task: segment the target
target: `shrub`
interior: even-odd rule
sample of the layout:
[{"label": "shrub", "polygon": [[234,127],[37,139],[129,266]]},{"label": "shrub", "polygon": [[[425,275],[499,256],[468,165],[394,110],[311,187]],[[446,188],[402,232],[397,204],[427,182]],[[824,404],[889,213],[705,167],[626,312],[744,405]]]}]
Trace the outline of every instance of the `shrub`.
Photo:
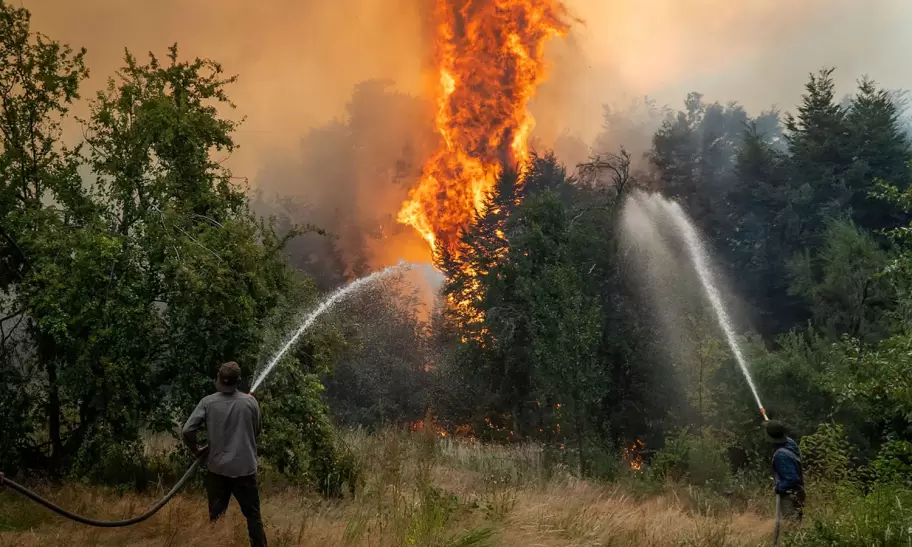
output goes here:
[{"label": "shrub", "polygon": [[103,423],[93,429],[82,444],[70,472],[76,478],[82,478],[95,483],[119,486],[131,486],[141,490],[146,486],[150,477],[143,454],[142,443],[138,440],[130,440],[118,439],[107,424]]},{"label": "shrub", "polygon": [[859,495],[845,499],[835,511],[816,516],[804,528],[789,535],[784,544],[793,547],[852,547],[865,546],[888,547],[908,547],[912,542],[912,491],[894,486],[876,487],[868,496]]},{"label": "shrub", "polygon": [[657,452],[650,466],[650,473],[655,478],[678,480],[686,479],[696,485],[712,485],[719,486],[728,482],[730,475],[730,467],[727,457],[727,445],[711,429],[702,429],[699,434],[693,434],[685,428],[666,440],[665,446]]},{"label": "shrub", "polygon": [[870,465],[871,478],[878,484],[896,484],[912,489],[912,443],[901,440],[891,440],[882,446],[877,457]]},{"label": "shrub", "polygon": [[854,481],[855,476],[851,453],[851,445],[848,440],[842,425],[834,423],[822,423],[814,433],[801,439],[800,445],[804,469],[807,474],[812,475],[815,480],[833,482]]}]

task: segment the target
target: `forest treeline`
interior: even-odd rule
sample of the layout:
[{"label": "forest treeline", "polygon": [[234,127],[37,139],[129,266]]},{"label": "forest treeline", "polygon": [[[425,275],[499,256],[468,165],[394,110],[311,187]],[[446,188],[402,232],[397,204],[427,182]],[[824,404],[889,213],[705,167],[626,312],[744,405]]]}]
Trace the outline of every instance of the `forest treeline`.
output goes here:
[{"label": "forest treeline", "polygon": [[[786,421],[798,437],[838,432],[846,455],[858,467],[904,453],[903,465],[911,464],[909,383],[907,303],[910,152],[902,97],[863,77],[851,96],[837,96],[830,68],[811,75],[792,115],[769,111],[753,117],[737,104],[707,103],[700,94],[690,94],[678,112],[646,104],[633,119],[606,107],[604,134],[596,141],[591,161],[577,167],[573,175],[550,153],[535,157],[522,178],[505,169],[483,215],[437,263],[446,276],[443,310],[425,326],[433,351],[434,369],[425,370],[422,359],[379,358],[328,380],[328,394],[335,406],[356,405],[359,415],[392,422],[419,420],[428,409],[447,428],[469,424],[478,436],[496,440],[532,439],[572,451],[578,467],[598,466],[597,457],[643,444],[650,455],[683,428],[712,438],[736,467],[764,466],[768,453],[759,427],[761,418],[745,381],[726,345],[685,254],[674,267],[680,282],[672,319],[650,299],[643,269],[620,223],[625,197],[634,190],[657,191],[681,204],[706,239],[747,350],[749,363],[769,415]],[[651,144],[643,159],[620,150],[599,150],[599,145],[617,145],[619,132],[635,136],[651,130]],[[389,92],[354,99],[376,104],[400,99]],[[347,129],[355,141],[365,120],[353,116]],[[414,405],[415,388],[426,385],[425,405]],[[414,386],[397,395],[394,385]]]},{"label": "forest treeline", "polygon": [[[707,104],[698,93],[688,96],[684,109],[667,116],[653,136],[645,172],[631,173],[629,156],[606,152],[580,167],[578,180],[570,179],[554,157],[536,158],[522,185],[507,172],[483,217],[465,234],[453,257],[442,260],[448,275],[446,294],[461,305],[447,308],[445,321],[457,327],[447,370],[465,382],[463,389],[443,389],[454,394],[452,411],[474,420],[489,419],[521,436],[553,436],[560,422],[560,436],[584,446],[586,439],[615,450],[640,440],[658,446],[671,429],[687,426],[714,427],[739,438],[731,444],[748,452],[757,451],[759,413],[706,305],[689,307],[676,320],[690,349],[688,362],[668,362],[668,339],[643,295],[642,280],[617,221],[626,193],[637,187],[657,191],[680,202],[707,240],[729,289],[750,350],[750,361],[768,412],[790,423],[796,435],[808,435],[832,421],[841,424],[857,458],[869,462],[882,450],[910,450],[909,361],[901,355],[908,343],[907,307],[910,150],[895,95],[864,78],[846,101],[836,96],[830,68],[812,75],[793,116],[769,112],[753,119],[738,105]],[[681,291],[700,292],[684,281],[694,274],[686,257],[677,265]]]},{"label": "forest treeline", "polygon": [[[438,308],[428,309],[417,291],[398,278],[353,301],[296,347],[258,393],[266,421],[261,451],[266,467],[329,492],[338,492],[355,474],[332,425],[378,428],[432,419],[438,426],[493,442],[538,442],[553,460],[591,476],[615,477],[634,447],[661,475],[723,485],[739,473],[765,471],[768,456],[755,404],[693,277],[693,267],[683,258],[672,268],[680,280],[673,318],[651,300],[635,250],[621,228],[625,201],[633,190],[657,191],[681,204],[703,234],[724,285],[768,413],[788,423],[805,448],[808,470],[867,492],[881,484],[912,486],[912,352],[911,143],[904,129],[902,97],[864,78],[849,97],[837,96],[830,68],[811,75],[792,115],[771,111],[753,117],[737,104],[709,103],[694,92],[678,112],[647,105],[648,117],[636,119],[606,108],[604,133],[593,146],[591,161],[569,170],[551,153],[536,154],[526,166],[505,166],[484,212],[436,262],[446,279]],[[287,333],[289,323],[327,291],[368,270],[365,235],[344,217],[300,196],[252,195],[222,163],[235,146],[228,93],[233,80],[214,60],[182,60],[175,45],[164,58],[126,56],[124,65],[96,97],[82,98],[86,54],[33,32],[27,11],[3,2],[0,12],[0,139],[0,469],[142,485],[167,465],[187,463],[178,451],[153,456],[144,443],[150,434],[170,433],[211,385],[218,364],[230,359],[244,364],[248,377]],[[409,98],[378,85],[358,86],[346,121],[316,130],[305,142],[334,143],[342,164],[415,177],[417,144],[405,159],[377,153],[374,166],[360,163],[386,118],[421,109]],[[61,126],[77,100],[91,104],[79,145],[65,146]],[[628,135],[652,135],[643,158],[615,147]],[[325,180],[345,189],[346,169]],[[327,159],[304,153],[301,168]]]}]

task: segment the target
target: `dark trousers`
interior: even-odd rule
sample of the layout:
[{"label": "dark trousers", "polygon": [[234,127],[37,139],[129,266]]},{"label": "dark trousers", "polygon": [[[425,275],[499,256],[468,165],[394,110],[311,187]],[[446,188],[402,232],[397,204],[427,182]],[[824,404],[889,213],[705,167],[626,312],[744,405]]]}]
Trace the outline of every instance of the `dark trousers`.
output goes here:
[{"label": "dark trousers", "polygon": [[784,519],[801,522],[803,518],[803,512],[806,499],[806,491],[802,488],[782,494],[781,495],[781,515]]},{"label": "dark trousers", "polygon": [[210,517],[210,521],[215,521],[226,513],[232,494],[237,501],[242,513],[246,518],[251,547],[267,547],[267,542],[260,510],[260,503],[256,478],[256,474],[233,478],[209,472],[206,478],[206,485]]}]

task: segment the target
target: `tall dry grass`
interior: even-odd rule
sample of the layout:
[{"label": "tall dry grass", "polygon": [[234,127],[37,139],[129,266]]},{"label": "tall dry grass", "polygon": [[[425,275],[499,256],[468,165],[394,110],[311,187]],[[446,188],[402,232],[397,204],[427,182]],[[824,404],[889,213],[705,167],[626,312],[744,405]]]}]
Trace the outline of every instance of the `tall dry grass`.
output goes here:
[{"label": "tall dry grass", "polygon": [[[764,545],[771,532],[771,520],[755,508],[708,510],[700,504],[695,493],[682,489],[644,498],[622,484],[601,484],[579,480],[564,469],[545,466],[542,452],[534,446],[506,447],[436,438],[430,435],[387,432],[373,437],[358,431],[345,434],[344,440],[364,469],[364,479],[353,498],[330,501],[291,488],[269,485],[262,490],[262,508],[271,545],[307,547],[396,547],[400,546],[445,547],[500,546],[535,547],[627,547],[751,547]],[[74,524],[8,492],[0,492],[0,546],[238,546],[247,545],[245,521],[234,503],[223,520],[209,525],[203,492],[183,493],[151,520],[127,529],[93,529]],[[79,513],[117,520],[144,510],[159,493],[121,495],[114,491],[76,485],[41,490],[44,495]]]}]

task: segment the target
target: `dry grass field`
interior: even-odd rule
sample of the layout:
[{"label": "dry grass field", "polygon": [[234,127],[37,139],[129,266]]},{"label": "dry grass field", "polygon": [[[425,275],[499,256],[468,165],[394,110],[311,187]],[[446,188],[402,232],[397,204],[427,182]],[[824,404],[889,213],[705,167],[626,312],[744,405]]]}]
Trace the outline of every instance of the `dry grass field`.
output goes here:
[{"label": "dry grass field", "polygon": [[[464,547],[481,546],[530,547],[741,547],[765,545],[771,533],[770,500],[763,496],[743,496],[731,503],[688,487],[669,485],[649,495],[637,489],[634,477],[611,484],[582,481],[561,470],[547,472],[536,447],[503,447],[393,433],[371,436],[355,433],[346,436],[365,470],[365,480],[356,497],[331,502],[287,487],[265,484],[261,493],[270,546],[322,547],[351,546],[377,547],[390,546]],[[71,523],[10,492],[0,492],[0,546],[50,547],[55,546],[247,546],[245,521],[233,501],[225,519],[209,525],[204,493],[192,491],[180,495],[152,519],[127,529],[94,529]],[[92,487],[70,485],[41,491],[44,495],[78,512],[100,518],[120,519],[137,513],[154,503],[158,491],[146,495],[124,494]]]}]

